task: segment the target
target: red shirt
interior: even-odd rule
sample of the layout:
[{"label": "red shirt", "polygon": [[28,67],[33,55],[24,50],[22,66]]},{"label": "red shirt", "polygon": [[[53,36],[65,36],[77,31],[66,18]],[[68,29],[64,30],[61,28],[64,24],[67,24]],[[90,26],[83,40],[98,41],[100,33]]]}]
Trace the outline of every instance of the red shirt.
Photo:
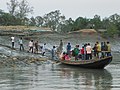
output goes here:
[{"label": "red shirt", "polygon": [[81,49],[81,54],[84,54],[84,48]]}]

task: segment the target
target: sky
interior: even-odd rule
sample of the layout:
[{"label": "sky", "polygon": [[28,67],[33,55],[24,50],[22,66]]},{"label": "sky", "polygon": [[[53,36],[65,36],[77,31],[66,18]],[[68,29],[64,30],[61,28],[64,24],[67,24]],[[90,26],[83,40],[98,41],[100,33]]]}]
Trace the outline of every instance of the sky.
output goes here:
[{"label": "sky", "polygon": [[[30,5],[30,6],[34,7],[34,12],[32,15],[30,14],[29,13],[29,17],[34,16],[34,17],[38,16],[42,16],[52,11],[59,10],[60,10],[61,14],[61,15],[65,15],[66,18],[70,18],[70,17],[74,19],[78,18],[79,17],[93,18],[95,14],[96,15],[102,16],[100,17],[102,18],[109,17],[111,15],[116,14],[114,13],[120,14],[120,0],[27,0],[27,1]],[[0,0],[0,9],[5,10],[3,11],[8,12],[7,6],[6,3],[11,1],[9,0]],[[17,0],[20,1],[22,0]]]}]

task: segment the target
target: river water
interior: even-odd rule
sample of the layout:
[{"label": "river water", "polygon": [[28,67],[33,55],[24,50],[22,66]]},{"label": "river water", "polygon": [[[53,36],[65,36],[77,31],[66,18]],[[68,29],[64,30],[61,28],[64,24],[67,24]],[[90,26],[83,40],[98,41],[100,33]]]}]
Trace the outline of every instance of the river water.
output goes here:
[{"label": "river water", "polygon": [[106,68],[102,70],[86,69],[71,67],[65,66],[58,63],[56,63],[49,61],[38,66],[33,64],[29,67],[15,67],[7,68],[9,67],[0,68],[0,90],[42,90],[40,89],[45,90],[119,90],[120,88],[120,64],[119,57],[120,59],[119,53],[114,53],[114,58],[111,64],[109,64]]},{"label": "river water", "polygon": [[120,51],[120,46],[119,41],[114,41],[113,39],[112,44],[112,49],[113,61],[106,67],[102,70],[90,69],[86,69],[71,67],[66,66],[59,64],[61,63],[56,63],[49,60],[40,65],[33,64],[29,66],[13,67],[0,67],[0,90],[120,90]]}]

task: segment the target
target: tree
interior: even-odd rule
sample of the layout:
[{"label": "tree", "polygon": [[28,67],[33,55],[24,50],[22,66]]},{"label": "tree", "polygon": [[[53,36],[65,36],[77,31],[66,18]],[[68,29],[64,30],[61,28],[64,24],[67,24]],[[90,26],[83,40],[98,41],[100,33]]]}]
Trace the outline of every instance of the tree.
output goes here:
[{"label": "tree", "polygon": [[116,14],[113,15],[112,14],[109,18],[109,21],[114,23],[115,24],[119,22],[120,22],[120,15]]},{"label": "tree", "polygon": [[89,20],[85,18],[81,17],[79,17],[75,20],[74,25],[74,30],[84,29],[87,28]]},{"label": "tree", "polygon": [[19,11],[18,9],[17,17],[22,18],[20,19],[24,19],[27,15],[28,17],[28,14],[33,12],[33,7],[30,7],[27,1],[26,0],[22,0],[19,4]]},{"label": "tree", "polygon": [[31,17],[30,20],[30,24],[28,25],[32,26],[35,26],[36,24],[35,18],[33,17]]},{"label": "tree", "polygon": [[43,18],[41,16],[37,16],[35,19],[36,23],[36,26],[39,26],[37,27],[42,26],[43,22]]},{"label": "tree", "polygon": [[10,0],[10,3],[7,3],[7,7],[9,11],[9,12],[11,15],[15,15],[16,12],[19,4],[17,0]]},{"label": "tree", "polygon": [[108,18],[110,23],[114,24],[116,27],[116,32],[120,37],[120,15],[116,14],[112,15]]},{"label": "tree", "polygon": [[96,30],[101,28],[102,26],[102,24],[101,19],[99,15],[95,15],[93,19],[90,19],[90,22],[92,26],[93,24],[93,28],[96,29]]},{"label": "tree", "polygon": [[[9,10],[9,14],[10,14],[15,17],[16,23],[20,25],[24,25],[27,23],[25,22],[29,20],[25,19],[27,18],[28,14],[33,12],[33,7],[30,7],[27,1],[25,0],[21,0],[23,1],[19,2],[16,0],[10,0],[10,1],[8,4],[7,2],[7,6]],[[15,25],[16,25],[16,24],[15,23]]]},{"label": "tree", "polygon": [[73,30],[73,26],[74,22],[71,17],[70,19],[69,17],[69,19],[64,21],[64,23],[59,24],[58,28],[57,29],[59,32],[64,33],[69,32]]},{"label": "tree", "polygon": [[44,18],[44,26],[51,28],[53,31],[57,31],[57,27],[58,27],[60,23],[64,22],[65,18],[65,16],[61,16],[61,14],[59,10],[55,10],[57,11],[53,11],[47,14],[45,14],[43,18]]},{"label": "tree", "polygon": [[107,29],[107,36],[111,37],[115,37],[113,36],[118,34],[118,30],[116,26],[117,25],[115,25],[111,23]]},{"label": "tree", "polygon": [[104,18],[102,21],[102,27],[103,29],[107,29],[109,27],[110,23],[110,22],[108,18]]}]

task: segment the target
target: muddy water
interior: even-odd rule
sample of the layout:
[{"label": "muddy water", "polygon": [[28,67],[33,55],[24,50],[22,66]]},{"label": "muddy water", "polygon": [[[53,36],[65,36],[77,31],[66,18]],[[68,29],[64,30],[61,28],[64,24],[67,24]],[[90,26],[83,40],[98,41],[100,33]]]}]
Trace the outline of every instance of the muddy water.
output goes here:
[{"label": "muddy water", "polygon": [[[120,48],[119,40],[117,41],[113,40],[111,41],[112,47],[113,61],[103,70],[99,70],[87,69],[77,68],[65,66],[58,63],[55,63],[49,60],[40,65],[32,64],[30,66],[16,67],[0,67],[0,90],[119,90],[120,88],[120,62],[119,57],[120,59],[120,52],[119,54],[120,49],[119,46]],[[85,43],[86,42],[91,41],[92,45],[95,40],[89,40],[91,39],[84,40],[83,38],[80,42],[79,40],[74,41],[71,39],[68,40],[74,44],[81,43],[82,46],[82,44],[81,42]],[[51,48],[53,44],[59,43],[59,40],[55,42],[53,42],[54,40],[53,38],[52,44],[50,40],[48,40],[48,48]],[[6,48],[3,52],[8,53],[6,50],[5,52]],[[67,42],[64,42],[64,44],[67,44]],[[3,40],[2,38],[1,42]],[[3,43],[6,44],[6,42]],[[2,59],[2,58],[0,59],[1,61]],[[66,40],[65,38],[64,41]],[[44,39],[43,40],[44,42]],[[18,52],[17,53],[18,55]]]},{"label": "muddy water", "polygon": [[46,61],[48,62],[38,66],[36,65],[32,65],[29,67],[22,67],[0,68],[0,89],[3,90],[42,90],[40,89],[47,90],[119,90],[120,88],[120,63],[119,59],[120,57],[117,56],[120,54],[114,54],[114,58],[112,63],[109,65],[103,70],[84,69],[81,68],[67,67],[60,64],[53,63],[50,61]]}]

